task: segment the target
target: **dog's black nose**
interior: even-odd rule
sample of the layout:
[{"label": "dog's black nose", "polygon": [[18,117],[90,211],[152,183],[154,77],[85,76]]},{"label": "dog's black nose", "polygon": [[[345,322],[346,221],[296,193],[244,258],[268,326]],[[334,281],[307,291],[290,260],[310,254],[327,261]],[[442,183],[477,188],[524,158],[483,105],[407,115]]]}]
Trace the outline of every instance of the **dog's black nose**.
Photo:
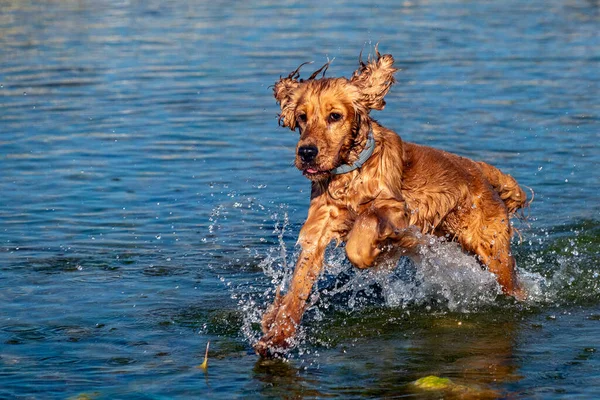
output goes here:
[{"label": "dog's black nose", "polygon": [[300,158],[303,162],[309,162],[313,161],[316,157],[318,153],[318,149],[316,146],[310,145],[308,146],[303,146],[298,148],[298,154]]}]

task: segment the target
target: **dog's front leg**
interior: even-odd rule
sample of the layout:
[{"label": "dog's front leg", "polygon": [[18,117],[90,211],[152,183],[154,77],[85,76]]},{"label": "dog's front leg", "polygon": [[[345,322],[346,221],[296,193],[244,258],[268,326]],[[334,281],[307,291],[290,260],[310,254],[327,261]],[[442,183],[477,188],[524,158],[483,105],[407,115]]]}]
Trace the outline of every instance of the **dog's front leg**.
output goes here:
[{"label": "dog's front leg", "polygon": [[402,255],[414,255],[418,246],[424,243],[422,236],[417,228],[409,225],[409,219],[403,202],[394,201],[376,203],[368,210],[359,215],[347,237],[346,253],[352,264],[359,268],[367,268],[377,265],[386,260],[396,261]]},{"label": "dog's front leg", "polygon": [[336,229],[339,213],[335,207],[320,204],[316,201],[311,206],[308,217],[300,233],[298,241],[302,249],[287,293],[283,297],[278,292],[274,302],[263,316],[262,327],[264,336],[253,346],[259,355],[266,356],[283,352],[293,344],[292,340],[306,307],[307,302],[313,286],[321,272],[325,250],[330,241],[335,237]]}]

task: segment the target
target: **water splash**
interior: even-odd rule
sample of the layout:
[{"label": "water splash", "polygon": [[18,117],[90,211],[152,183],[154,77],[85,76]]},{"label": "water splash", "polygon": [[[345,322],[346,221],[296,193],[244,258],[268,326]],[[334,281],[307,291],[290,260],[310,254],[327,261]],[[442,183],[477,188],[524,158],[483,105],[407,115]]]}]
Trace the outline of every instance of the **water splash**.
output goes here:
[{"label": "water splash", "polygon": [[[503,310],[517,311],[550,307],[575,301],[600,300],[600,285],[595,265],[589,266],[599,252],[584,244],[591,241],[570,233],[564,238],[557,238],[555,234],[543,232],[531,234],[531,242],[521,246],[515,245],[519,280],[528,294],[527,300],[521,303],[503,296],[495,276],[481,267],[474,257],[464,253],[458,244],[431,237],[429,245],[422,248],[416,260],[402,258],[394,268],[374,268],[361,270],[354,267],[347,261],[343,247],[330,246],[326,253],[324,270],[315,287],[296,339],[296,350],[291,357],[315,354],[315,342],[330,346],[316,338],[321,321],[342,323],[353,315],[368,311],[372,306],[379,310],[390,310],[390,315],[397,315],[397,310],[407,313],[476,313]],[[251,284],[228,286],[237,302],[243,319],[240,332],[248,343],[254,344],[261,336],[260,322],[264,312],[274,299],[277,287],[284,293],[289,284],[299,249],[292,247],[291,240],[297,233],[297,226],[291,226],[285,205],[261,207],[260,212],[269,212],[273,228],[268,241],[272,245],[261,249],[260,260],[255,264],[260,270]]]},{"label": "water splash", "polygon": [[468,312],[477,307],[493,303],[501,290],[494,275],[482,268],[475,258],[464,253],[457,243],[444,241],[437,238],[431,237],[428,246],[421,248],[419,259],[415,261],[415,278],[407,282],[403,281],[390,285],[386,292],[389,292],[387,304],[391,306],[410,304],[422,305],[430,301],[451,311]]},{"label": "water splash", "polygon": [[[403,257],[395,268],[376,268],[361,270],[354,267],[346,260],[343,248],[329,247],[326,258],[324,272],[317,283],[309,302],[304,320],[318,323],[333,313],[351,314],[375,305],[382,308],[407,309],[423,306],[427,309],[468,312],[484,305],[492,304],[501,291],[493,274],[483,270],[474,258],[463,253],[458,245],[432,238],[430,245],[422,250],[417,262]],[[239,304],[244,318],[242,333],[248,342],[253,343],[260,338],[260,322],[264,311],[273,300],[277,286],[283,291],[288,286],[298,250],[290,255],[282,238],[288,222],[284,213],[283,220],[277,222],[275,231],[280,239],[277,248],[271,250],[259,265],[266,276],[270,277],[271,285],[261,292],[240,299]],[[298,355],[304,355],[311,351],[305,345],[307,341],[307,332],[303,323],[295,339]]]},{"label": "water splash", "polygon": [[522,276],[530,297],[530,302],[534,302],[538,305],[550,305],[554,306],[596,304],[600,301],[600,277],[598,260],[600,259],[600,223],[596,221],[583,221],[576,224],[545,229],[531,233],[531,238],[525,248],[526,252],[522,257],[524,267],[521,271]]}]

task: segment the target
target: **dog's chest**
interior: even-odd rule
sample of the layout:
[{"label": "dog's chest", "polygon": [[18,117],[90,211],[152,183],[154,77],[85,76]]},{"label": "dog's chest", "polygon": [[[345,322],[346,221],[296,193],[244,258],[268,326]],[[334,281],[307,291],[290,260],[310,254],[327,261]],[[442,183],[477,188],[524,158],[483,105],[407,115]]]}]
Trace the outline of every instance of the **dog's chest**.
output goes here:
[{"label": "dog's chest", "polygon": [[373,201],[382,195],[382,190],[379,185],[372,181],[364,179],[361,176],[355,177],[350,176],[330,182],[327,191],[330,200],[338,207],[347,211],[352,214],[360,214],[365,210],[372,206]]}]

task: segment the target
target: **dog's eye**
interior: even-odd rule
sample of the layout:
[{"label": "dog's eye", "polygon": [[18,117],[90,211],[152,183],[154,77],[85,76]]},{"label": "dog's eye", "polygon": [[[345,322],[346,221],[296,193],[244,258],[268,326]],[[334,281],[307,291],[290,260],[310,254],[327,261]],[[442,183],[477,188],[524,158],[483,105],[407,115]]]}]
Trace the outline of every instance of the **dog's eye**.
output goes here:
[{"label": "dog's eye", "polygon": [[298,114],[298,118],[297,116],[298,121],[303,122],[303,123],[307,121],[307,115],[305,114],[300,114],[299,116]]},{"label": "dog's eye", "polygon": [[335,122],[341,120],[342,116],[341,114],[337,113],[334,112],[329,115],[329,119],[331,122]]}]

